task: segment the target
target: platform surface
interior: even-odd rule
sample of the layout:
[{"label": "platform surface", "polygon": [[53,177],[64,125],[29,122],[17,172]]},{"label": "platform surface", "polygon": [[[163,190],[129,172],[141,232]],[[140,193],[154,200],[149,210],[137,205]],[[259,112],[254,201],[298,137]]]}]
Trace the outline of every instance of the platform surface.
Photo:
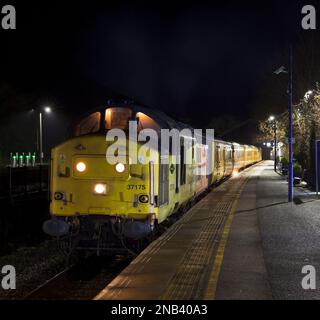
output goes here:
[{"label": "platform surface", "polygon": [[[228,180],[212,191],[192,208],[164,234],[150,245],[118,276],[102,291],[94,299],[149,299],[153,300],[164,299],[168,300],[181,299],[214,299],[216,294],[218,281],[224,255],[233,219],[238,210],[245,210],[248,206],[255,205],[255,189],[250,181],[258,177],[265,168],[263,163],[251,167],[245,170],[238,176]],[[223,281],[229,280],[224,284],[233,292],[236,283],[238,292],[246,291],[247,287],[245,281],[253,281],[256,292],[261,292],[258,298],[269,298],[270,294],[262,252],[256,218],[251,221],[238,221],[240,224],[232,235],[231,244],[225,257],[226,260],[231,259],[225,266],[226,271],[223,275]],[[243,227],[247,228],[239,233],[238,229]],[[247,280],[237,280],[239,275]],[[248,252],[248,240],[252,247]],[[237,256],[232,258],[233,252],[237,252]],[[238,243],[239,236],[242,240]],[[252,297],[247,291],[247,296]],[[246,233],[250,232],[250,238]]]},{"label": "platform surface", "polygon": [[289,203],[287,199],[288,184],[285,178],[273,171],[273,161],[264,161],[245,170],[237,177],[229,179],[211,192],[199,202],[179,221],[141,253],[128,267],[97,295],[95,299],[166,299],[170,300],[191,299],[320,299],[320,287],[316,281],[316,289],[307,290],[302,287],[303,267],[311,264],[316,272],[320,272],[320,200],[315,194],[301,187],[294,187],[294,201]]}]

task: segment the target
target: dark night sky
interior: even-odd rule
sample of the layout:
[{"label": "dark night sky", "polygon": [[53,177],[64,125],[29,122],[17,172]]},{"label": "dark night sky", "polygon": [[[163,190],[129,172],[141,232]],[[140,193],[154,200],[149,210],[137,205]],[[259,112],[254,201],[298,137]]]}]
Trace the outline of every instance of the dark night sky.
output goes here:
[{"label": "dark night sky", "polygon": [[151,2],[121,2],[69,1],[44,1],[40,2],[28,1],[21,2],[9,1],[17,7],[17,31],[0,31],[0,85],[9,85],[14,92],[36,98],[23,105],[8,103],[2,111],[6,114],[21,109],[28,109],[28,104],[49,104],[75,113],[102,105],[115,92],[128,96],[183,120],[188,120],[195,126],[206,126],[212,117],[224,114],[232,114],[243,119],[250,117],[262,117],[273,108],[283,109],[283,100],[277,100],[277,93],[269,99],[275,99],[277,107],[259,105],[265,83],[279,63],[286,64],[278,58],[285,52],[288,41],[300,29],[302,4],[308,4],[300,1],[224,1],[220,5],[198,1],[149,5]]}]

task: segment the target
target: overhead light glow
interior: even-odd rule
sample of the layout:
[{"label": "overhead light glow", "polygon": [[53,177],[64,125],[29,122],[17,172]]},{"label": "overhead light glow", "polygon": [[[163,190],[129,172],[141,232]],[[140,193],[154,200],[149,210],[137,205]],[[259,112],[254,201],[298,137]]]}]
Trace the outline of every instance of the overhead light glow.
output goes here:
[{"label": "overhead light glow", "polygon": [[312,90],[309,90],[305,93],[304,98],[306,102],[308,99],[309,99],[313,92]]},{"label": "overhead light glow", "polygon": [[49,107],[45,107],[44,109],[46,113],[50,113],[51,112],[51,108]]}]

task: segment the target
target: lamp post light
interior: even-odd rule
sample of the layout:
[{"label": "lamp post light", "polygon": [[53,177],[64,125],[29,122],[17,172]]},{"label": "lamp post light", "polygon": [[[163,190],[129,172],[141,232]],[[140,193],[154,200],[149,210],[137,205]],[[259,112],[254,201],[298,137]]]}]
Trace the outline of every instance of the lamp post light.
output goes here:
[{"label": "lamp post light", "polygon": [[289,53],[289,169],[288,174],[289,172],[288,183],[288,201],[291,202],[293,201],[293,145],[292,140],[293,136],[292,117],[292,68],[293,70],[292,61],[292,47],[290,44]]},{"label": "lamp post light", "polygon": [[292,82],[293,64],[293,60],[292,45],[290,45],[289,50],[289,72],[286,71],[284,66],[282,66],[274,72],[274,73],[278,75],[281,73],[288,73],[288,82],[289,104],[289,137],[288,141],[289,149],[289,153],[288,174],[288,201],[292,203],[293,197],[293,137],[292,116]]},{"label": "lamp post light", "polygon": [[39,110],[39,150],[40,160],[40,164],[43,164],[44,157],[43,148],[43,120],[42,109],[43,109],[45,113],[49,113],[51,112],[51,108],[47,106],[43,108],[41,108]]},{"label": "lamp post light", "polygon": [[309,90],[305,93],[304,98],[305,102],[307,102],[312,94],[313,94],[313,90]]},{"label": "lamp post light", "polygon": [[51,108],[47,106],[47,107],[44,108],[44,110],[46,113],[50,113],[51,112]]},{"label": "lamp post light", "polygon": [[320,140],[316,138],[315,141],[315,165],[316,181],[316,195],[318,195],[319,191],[319,179],[318,174],[319,176],[318,169],[318,144]]},{"label": "lamp post light", "polygon": [[268,120],[272,123],[273,128],[274,132],[274,170],[276,173],[277,161],[277,125],[276,120],[274,116],[270,116]]}]

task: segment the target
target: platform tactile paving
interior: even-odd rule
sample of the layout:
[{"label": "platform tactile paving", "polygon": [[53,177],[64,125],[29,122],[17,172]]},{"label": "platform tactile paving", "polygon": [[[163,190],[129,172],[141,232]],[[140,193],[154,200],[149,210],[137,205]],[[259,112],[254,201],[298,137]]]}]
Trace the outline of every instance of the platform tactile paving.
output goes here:
[{"label": "platform tactile paving", "polygon": [[[204,275],[210,259],[218,242],[226,220],[230,212],[234,198],[234,192],[232,191],[223,196],[217,204],[213,207],[213,201],[203,201],[199,207],[193,215],[198,219],[207,219],[207,223],[204,224],[197,238],[192,242],[191,247],[187,250],[181,263],[173,278],[171,279],[170,284],[161,298],[165,300],[202,299],[202,290],[199,290],[199,283]],[[189,222],[195,222],[191,217]]]},{"label": "platform tactile paving", "polygon": [[[187,299],[202,299],[206,284],[208,273],[212,268],[212,261],[227,219],[234,203],[242,187],[247,182],[247,174],[244,173],[235,183],[231,183],[221,191],[219,188],[210,193],[199,202],[159,238],[148,246],[127,268],[98,295],[95,299],[140,299],[145,297],[149,299],[156,299],[158,293],[162,292],[157,298],[172,300]],[[178,250],[180,245],[185,247],[179,253],[179,258],[173,256],[174,262],[168,263],[164,258],[168,259]],[[162,275],[165,282],[151,278],[156,271],[155,277]],[[143,292],[150,282],[150,289],[154,293]],[[192,238],[185,240],[190,233]],[[168,273],[164,278],[163,273]],[[158,266],[162,263],[164,267]]]}]

